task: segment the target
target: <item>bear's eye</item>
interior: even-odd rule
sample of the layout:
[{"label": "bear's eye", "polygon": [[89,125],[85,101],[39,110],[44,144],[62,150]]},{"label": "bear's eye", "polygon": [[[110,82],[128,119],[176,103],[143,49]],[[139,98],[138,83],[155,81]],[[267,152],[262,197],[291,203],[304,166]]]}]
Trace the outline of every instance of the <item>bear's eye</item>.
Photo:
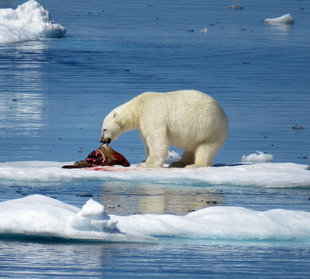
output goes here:
[{"label": "bear's eye", "polygon": [[104,132],[108,130],[104,129],[103,129]]}]

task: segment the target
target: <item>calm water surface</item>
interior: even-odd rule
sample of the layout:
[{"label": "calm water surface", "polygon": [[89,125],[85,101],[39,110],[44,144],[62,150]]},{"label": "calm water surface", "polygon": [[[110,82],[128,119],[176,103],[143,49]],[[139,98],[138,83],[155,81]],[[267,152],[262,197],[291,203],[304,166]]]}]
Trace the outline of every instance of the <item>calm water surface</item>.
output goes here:
[{"label": "calm water surface", "polygon": [[157,278],[161,277],[168,278],[186,278],[190,277],[197,278],[308,278],[309,256],[309,249],[302,246],[298,247],[289,245],[257,244],[202,243],[188,243],[184,242],[179,244],[165,243],[157,245],[134,245],[128,244],[80,245],[52,243],[39,243],[1,242],[1,272],[3,278],[14,278],[18,277],[31,278],[64,278],[68,277],[81,278]]},{"label": "calm water surface", "polygon": [[[66,38],[0,45],[0,162],[29,160],[50,161],[73,161],[85,158],[88,153],[99,146],[100,129],[103,118],[114,107],[145,91],[165,91],[181,89],[197,89],[209,93],[221,103],[229,118],[230,130],[228,139],[216,158],[215,163],[238,163],[243,155],[260,150],[274,155],[274,161],[310,164],[310,35],[310,4],[306,1],[168,1],[153,1],[150,7],[147,1],[67,1],[63,3],[41,0],[41,4],[51,13],[54,20],[67,28]],[[119,244],[64,243],[28,239],[24,240],[0,240],[0,278],[65,278],[151,278],[155,277],[176,278],[190,277],[245,278],[308,278],[310,251],[309,243],[266,242],[238,243],[163,239],[155,245]],[[105,204],[108,213],[124,215],[138,213],[167,213],[182,214],[210,205],[233,205],[259,210],[278,208],[310,211],[310,189],[266,189],[246,187],[206,186],[198,183],[193,185],[174,185],[113,181],[102,182],[88,181],[58,185],[6,185],[0,182],[1,201],[36,193],[44,194],[77,206],[82,206],[88,198],[79,196],[86,192]],[[121,136],[112,146],[134,164],[144,159],[143,147],[137,132],[130,132]],[[268,17],[276,17],[289,12],[295,19],[294,26],[285,28],[268,26],[262,21]],[[23,1],[0,1],[0,7],[15,7]],[[228,10],[230,4],[243,5],[244,10]],[[305,128],[298,130],[291,129],[296,124]],[[209,29],[206,34],[199,31],[205,28]]]}]

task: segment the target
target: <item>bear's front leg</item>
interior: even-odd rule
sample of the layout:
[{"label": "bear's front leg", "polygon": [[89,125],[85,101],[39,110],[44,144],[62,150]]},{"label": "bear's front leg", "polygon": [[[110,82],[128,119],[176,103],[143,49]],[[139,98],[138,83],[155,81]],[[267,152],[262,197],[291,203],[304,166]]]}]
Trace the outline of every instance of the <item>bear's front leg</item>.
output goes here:
[{"label": "bear's front leg", "polygon": [[149,148],[147,144],[147,142],[145,138],[141,132],[140,130],[140,136],[142,140],[144,146],[145,152],[145,159],[147,159],[149,155]]},{"label": "bear's front leg", "polygon": [[162,167],[165,159],[167,158],[169,149],[169,144],[168,139],[165,132],[161,132],[163,133],[154,134],[147,136],[149,137],[144,137],[147,146],[149,151],[148,157],[146,158],[146,162],[139,164],[138,167],[151,168],[158,168]]}]

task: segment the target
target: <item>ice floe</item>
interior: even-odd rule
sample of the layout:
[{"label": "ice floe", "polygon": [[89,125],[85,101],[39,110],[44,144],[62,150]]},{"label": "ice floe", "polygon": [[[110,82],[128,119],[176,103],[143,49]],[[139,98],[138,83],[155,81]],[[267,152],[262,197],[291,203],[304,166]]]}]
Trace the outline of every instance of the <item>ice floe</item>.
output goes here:
[{"label": "ice floe", "polygon": [[258,152],[245,156],[247,155],[243,155],[242,158],[242,162],[245,163],[251,163],[249,164],[258,163],[263,163],[272,162],[273,160],[273,155],[271,154],[267,154],[261,151],[256,151]]},{"label": "ice floe", "polygon": [[112,215],[108,216],[104,210],[104,206],[97,201],[89,200],[81,209],[43,195],[32,195],[24,198],[0,202],[0,238],[48,238],[57,238],[69,241],[74,241],[127,242],[154,241],[154,237],[160,240],[163,237],[194,239],[221,240],[271,240],[275,241],[290,240],[310,241],[310,212],[292,210],[276,209],[265,211],[255,211],[240,207],[232,207],[218,206],[202,209],[184,216],[145,214],[122,216]]},{"label": "ice floe", "polygon": [[224,165],[192,169],[180,168],[170,168],[166,167],[157,169],[149,169],[139,168],[134,165],[130,167],[102,167],[86,169],[62,169],[61,166],[72,162],[25,161],[0,163],[0,178],[1,184],[8,186],[13,185],[27,185],[31,186],[42,185],[42,183],[61,183],[73,181],[98,180],[109,180],[113,179],[131,181],[135,180],[144,181],[156,181],[156,183],[167,183],[171,184],[175,183],[190,184],[203,182],[206,187],[213,185],[232,185],[262,187],[276,187],[280,188],[291,187],[310,187],[310,173],[309,166],[300,164],[290,163],[278,163],[264,162],[271,157],[263,153],[244,156],[245,160],[250,161],[262,161],[262,163],[248,164],[242,163],[230,165]]},{"label": "ice floe", "polygon": [[283,15],[279,17],[273,18],[267,18],[263,21],[266,23],[272,25],[282,25],[284,24],[289,25],[294,24],[294,18],[289,13],[284,15]]},{"label": "ice floe", "polygon": [[42,7],[39,3],[34,0],[30,0],[19,6],[14,10],[9,8],[5,9],[0,9],[0,43],[7,43],[28,41],[35,40],[42,38],[50,38],[63,37],[66,32],[66,28],[56,23],[51,19],[50,13]]},{"label": "ice floe", "polygon": [[310,213],[302,211],[294,211],[279,209],[264,211],[257,211],[251,210],[241,207],[235,207],[215,206],[202,209],[184,216],[168,215],[151,215],[111,216],[111,220],[118,220],[118,227],[121,231],[133,234],[140,233],[146,236],[190,238],[232,240],[276,240],[299,239],[305,239],[310,240]]},{"label": "ice floe", "polygon": [[2,202],[0,204],[0,237],[28,237],[57,238],[71,240],[83,240],[110,241],[150,241],[147,237],[128,235],[119,231],[116,226],[117,221],[112,221],[109,216],[105,214],[103,205],[95,201],[90,200],[80,209],[52,198],[40,195],[33,195],[24,198]]}]

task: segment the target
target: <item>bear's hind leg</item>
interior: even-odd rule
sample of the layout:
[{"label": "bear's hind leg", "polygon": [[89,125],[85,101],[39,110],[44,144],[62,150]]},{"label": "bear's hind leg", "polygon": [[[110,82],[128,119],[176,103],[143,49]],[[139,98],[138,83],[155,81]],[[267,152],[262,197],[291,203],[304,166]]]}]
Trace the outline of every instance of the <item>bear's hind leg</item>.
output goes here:
[{"label": "bear's hind leg", "polygon": [[195,155],[195,160],[194,164],[185,166],[188,168],[203,167],[211,167],[215,156],[218,150],[221,146],[221,144],[211,143],[213,144],[207,143],[202,143],[204,144],[200,144],[196,150]]},{"label": "bear's hind leg", "polygon": [[174,162],[169,165],[170,168],[183,168],[187,165],[193,164],[194,162],[194,152],[188,151],[184,151],[184,152],[181,159],[178,161]]}]

